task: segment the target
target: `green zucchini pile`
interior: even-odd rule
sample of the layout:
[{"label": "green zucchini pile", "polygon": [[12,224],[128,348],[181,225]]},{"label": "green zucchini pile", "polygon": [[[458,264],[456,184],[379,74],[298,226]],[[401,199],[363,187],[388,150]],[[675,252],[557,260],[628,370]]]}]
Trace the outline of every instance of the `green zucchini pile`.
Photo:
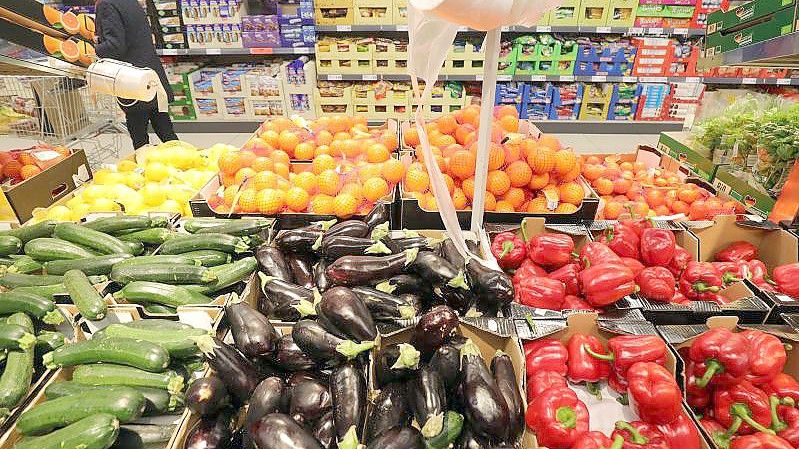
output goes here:
[{"label": "green zucchini pile", "polygon": [[64,345],[44,355],[44,363],[49,368],[70,368],[61,374],[70,380],[59,380],[48,385],[44,390],[45,400],[21,414],[16,423],[16,431],[24,438],[15,444],[16,449],[41,449],[75,447],[105,449],[117,443],[118,447],[144,447],[149,444],[166,443],[175,431],[174,419],[155,419],[164,415],[176,415],[182,412],[184,385],[205,369],[195,339],[208,335],[206,331],[175,321],[159,319],[148,319],[124,323],[111,324],[92,335],[90,340]]}]

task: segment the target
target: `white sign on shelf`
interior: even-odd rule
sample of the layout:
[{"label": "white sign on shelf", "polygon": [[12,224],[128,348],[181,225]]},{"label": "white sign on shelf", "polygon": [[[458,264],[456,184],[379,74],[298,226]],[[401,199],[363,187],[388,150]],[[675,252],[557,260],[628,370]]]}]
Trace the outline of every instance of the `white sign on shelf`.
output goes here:
[{"label": "white sign on shelf", "polygon": [[211,55],[221,55],[222,52],[221,49],[217,48],[208,48],[210,49],[206,49],[206,54]]},{"label": "white sign on shelf", "polygon": [[689,33],[689,29],[687,28],[674,28],[673,33],[673,34],[678,35],[688,35]]},{"label": "white sign on shelf", "polygon": [[337,25],[336,27],[336,31],[339,32],[348,32],[352,31],[352,27],[348,25]]},{"label": "white sign on shelf", "polygon": [[550,26],[536,26],[536,32],[543,33],[548,33],[552,31],[552,27]]},{"label": "white sign on shelf", "polygon": [[559,81],[564,82],[571,82],[575,81],[575,77],[570,75],[563,75],[559,76]]},{"label": "white sign on shelf", "polygon": [[791,79],[789,78],[780,78],[776,80],[776,84],[779,85],[790,85],[791,83]]},{"label": "white sign on shelf", "polygon": [[343,79],[342,75],[338,74],[329,74],[331,75],[327,75],[327,79],[333,81],[340,81]]},{"label": "white sign on shelf", "polygon": [[603,82],[607,81],[607,76],[605,75],[594,75],[596,76],[591,76],[590,79],[591,82]]},{"label": "white sign on shelf", "polygon": [[512,80],[512,76],[510,75],[497,75],[497,81],[501,82],[504,81],[510,81]]},{"label": "white sign on shelf", "polygon": [[638,77],[632,76],[623,76],[622,78],[622,82],[627,83],[634,83],[638,81]]},{"label": "white sign on shelf", "polygon": [[396,28],[397,31],[408,31],[408,25],[397,25]]},{"label": "white sign on shelf", "polygon": [[700,78],[702,77],[686,77],[685,80],[686,83],[700,83],[702,79]]},{"label": "white sign on shelf", "polygon": [[531,81],[546,81],[546,75],[531,75]]},{"label": "white sign on shelf", "polygon": [[757,84],[757,78],[742,78],[741,84]]},{"label": "white sign on shelf", "polygon": [[374,74],[367,74],[363,75],[363,80],[370,81],[376,81],[378,78],[378,76]]},{"label": "white sign on shelf", "polygon": [[611,33],[611,27],[607,26],[604,26],[600,27],[596,27],[596,33]]},{"label": "white sign on shelf", "polygon": [[664,34],[664,29],[662,28],[648,28],[648,34],[656,35],[660,35]]}]

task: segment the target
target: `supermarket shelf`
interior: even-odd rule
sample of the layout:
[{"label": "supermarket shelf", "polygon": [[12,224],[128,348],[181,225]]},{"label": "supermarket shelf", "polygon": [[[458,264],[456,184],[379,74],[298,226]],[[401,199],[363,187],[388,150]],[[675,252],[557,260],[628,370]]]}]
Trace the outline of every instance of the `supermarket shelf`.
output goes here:
[{"label": "supermarket shelf", "polygon": [[[544,132],[550,133],[633,134],[656,134],[666,131],[682,131],[684,122],[664,121],[532,121],[536,126]],[[249,120],[245,121],[228,120],[224,121],[210,120],[197,120],[193,121],[174,121],[174,128],[177,133],[250,133],[257,129],[261,122]]]},{"label": "supermarket shelf", "polygon": [[[514,81],[539,82],[603,82],[614,83],[618,82],[633,83],[665,83],[669,82],[742,85],[799,85],[799,78],[736,78],[714,77],[648,77],[626,76],[603,76],[543,75],[498,75],[497,80],[501,82]],[[392,74],[365,74],[361,75],[349,74],[340,75],[336,74],[321,74],[316,77],[320,80],[335,81],[375,81],[379,80],[394,81],[409,81],[409,75]],[[483,75],[440,75],[438,80],[447,81],[483,81]]]},{"label": "supermarket shelf", "polygon": [[786,35],[719,54],[699,59],[704,67],[724,66],[745,66],[791,68],[799,68],[799,31]]},{"label": "supermarket shelf", "polygon": [[[655,28],[633,27],[587,26],[537,26],[531,27],[511,26],[502,28],[502,32],[517,33],[570,33],[593,34],[614,34],[647,35],[701,36],[705,34],[705,28]],[[316,31],[323,33],[352,32],[408,32],[408,25],[344,25],[332,26],[316,25]],[[462,27],[458,31],[465,32],[480,32],[480,31]]]},{"label": "supermarket shelf", "polygon": [[308,48],[304,47],[296,48],[289,47],[285,48],[247,48],[197,49],[158,49],[157,54],[161,56],[205,55],[209,56],[216,55],[264,55],[275,54],[280,55],[287,54],[314,54],[314,48]]}]

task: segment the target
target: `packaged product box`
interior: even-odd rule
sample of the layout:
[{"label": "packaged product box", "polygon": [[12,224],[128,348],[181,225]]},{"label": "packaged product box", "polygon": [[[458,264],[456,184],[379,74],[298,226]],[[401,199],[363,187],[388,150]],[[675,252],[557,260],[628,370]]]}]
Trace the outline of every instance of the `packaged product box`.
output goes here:
[{"label": "packaged product box", "polygon": [[[742,30],[735,27],[725,27],[721,25],[716,26],[724,29],[712,33],[708,32],[706,39],[706,55],[711,56],[791,33],[795,28],[794,24],[796,17],[795,5],[791,4],[790,6],[769,13],[765,16],[747,23]],[[742,6],[750,5],[752,2]]]},{"label": "packaged product box", "polygon": [[707,33],[708,35],[732,28],[748,22],[752,22],[786,8],[792,7],[796,4],[795,0],[753,0],[728,10],[721,9],[710,13],[707,18]]}]

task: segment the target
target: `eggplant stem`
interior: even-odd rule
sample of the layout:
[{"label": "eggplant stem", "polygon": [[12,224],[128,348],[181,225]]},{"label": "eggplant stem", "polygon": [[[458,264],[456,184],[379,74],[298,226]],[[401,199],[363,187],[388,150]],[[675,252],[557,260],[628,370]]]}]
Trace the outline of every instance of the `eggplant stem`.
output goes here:
[{"label": "eggplant stem", "polygon": [[358,449],[359,445],[357,431],[355,426],[351,426],[346,433],[343,439],[337,442],[337,447],[340,449]]},{"label": "eggplant stem", "polygon": [[584,344],[583,349],[592,357],[601,360],[608,361],[612,361],[615,359],[615,355],[613,353],[605,354],[601,354],[594,351],[588,344]]},{"label": "eggplant stem", "polygon": [[480,351],[476,344],[470,339],[467,339],[463,345],[460,352],[461,353],[461,357],[466,356],[480,356]]},{"label": "eggplant stem", "polygon": [[398,306],[398,310],[401,319],[410,319],[416,316],[418,311],[415,307],[411,306]]},{"label": "eggplant stem", "polygon": [[396,289],[396,285],[392,285],[389,281],[383,281],[376,285],[375,288],[377,290],[388,294],[392,294]]},{"label": "eggplant stem", "polygon": [[370,235],[371,240],[377,242],[388,236],[390,232],[389,228],[389,224],[387,221],[379,225],[375,226]]},{"label": "eggplant stem", "polygon": [[311,316],[317,314],[315,309],[314,304],[307,300],[301,299],[298,304],[292,306],[302,317]]},{"label": "eggplant stem", "polygon": [[365,249],[364,254],[370,255],[373,254],[392,254],[391,250],[381,241],[377,240],[374,244],[370,246]]},{"label": "eggplant stem", "polygon": [[418,248],[411,248],[405,251],[406,257],[405,265],[406,267],[414,262],[418,254],[419,250]]},{"label": "eggplant stem", "polygon": [[417,238],[422,236],[418,233],[419,232],[413,230],[403,229],[403,234],[405,238]]},{"label": "eggplant stem", "polygon": [[319,250],[321,247],[322,242],[324,235],[324,233],[321,233],[315,241],[311,248],[312,249],[315,251]]},{"label": "eggplant stem", "polygon": [[465,290],[469,289],[464,272],[460,270],[457,275],[457,276],[449,280],[447,283],[448,286],[454,288],[460,288]]},{"label": "eggplant stem", "polygon": [[426,438],[432,438],[438,435],[442,432],[444,425],[444,421],[445,413],[439,413],[428,417],[428,418],[424,425],[422,426],[421,431],[422,435]]},{"label": "eggplant stem", "polygon": [[201,335],[197,336],[189,336],[190,339],[193,340],[203,354],[209,358],[214,356],[214,350],[218,347],[210,335]]},{"label": "eggplant stem", "polygon": [[418,368],[420,360],[420,353],[412,344],[402,343],[397,345],[399,351],[399,355],[395,363],[391,367],[391,369],[409,369],[414,370]]}]

